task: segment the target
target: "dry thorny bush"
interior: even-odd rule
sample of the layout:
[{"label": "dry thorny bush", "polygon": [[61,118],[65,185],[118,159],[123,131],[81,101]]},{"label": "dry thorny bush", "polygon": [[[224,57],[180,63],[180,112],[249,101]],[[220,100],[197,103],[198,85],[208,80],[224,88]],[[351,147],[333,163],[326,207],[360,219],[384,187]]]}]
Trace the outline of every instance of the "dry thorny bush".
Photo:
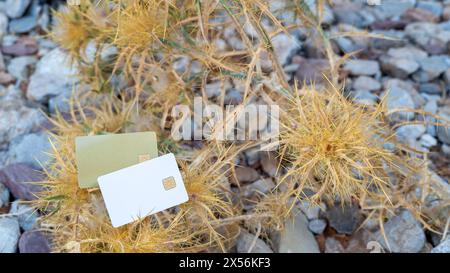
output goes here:
[{"label": "dry thorny bush", "polygon": [[[74,64],[79,68],[81,80],[92,89],[83,98],[75,92],[70,114],[53,116],[53,163],[46,171],[49,180],[41,182],[45,187],[36,204],[45,214],[41,224],[54,234],[54,251],[109,252],[165,252],[229,250],[243,226],[266,232],[283,229],[284,223],[292,216],[296,202],[308,200],[312,203],[357,202],[368,219],[377,218],[381,226],[388,216],[399,208],[408,208],[431,230],[441,232],[446,222],[442,217],[450,199],[428,171],[426,155],[397,142],[383,103],[373,107],[360,106],[342,95],[338,74],[339,67],[350,55],[338,56],[331,50],[330,39],[320,25],[325,1],[321,0],[312,8],[303,1],[285,1],[285,6],[273,7],[270,0],[146,0],[82,0],[80,6],[71,6],[55,12],[56,24],[51,36],[72,58]],[[74,149],[75,136],[138,131],[149,130],[157,131],[161,152],[171,151],[177,154],[190,200],[184,204],[117,229],[111,227],[98,189],[87,190],[78,188]],[[213,80],[238,83],[244,94],[242,105],[256,98],[270,104],[278,104],[282,110],[280,117],[279,164],[276,189],[257,200],[253,210],[245,212],[240,202],[236,202],[228,181],[234,174],[234,158],[251,145],[264,145],[260,143],[247,144],[210,142],[201,143],[200,150],[169,140],[170,112],[173,106],[180,103],[190,104],[195,94],[202,96],[206,104],[205,84]],[[300,28],[317,40],[330,62],[327,85],[320,87],[290,84],[286,78],[271,41],[275,35]],[[244,46],[240,51],[216,45],[215,39],[224,35],[225,29],[232,29]],[[447,200],[442,207],[433,207],[433,200]],[[263,61],[271,63],[270,72],[261,65]],[[180,60],[185,60],[183,70],[176,67]],[[224,106],[224,89],[218,100]],[[279,16],[288,10],[292,18]],[[369,35],[365,33],[341,33],[345,35]],[[245,28],[251,28],[255,35],[249,36]]]}]

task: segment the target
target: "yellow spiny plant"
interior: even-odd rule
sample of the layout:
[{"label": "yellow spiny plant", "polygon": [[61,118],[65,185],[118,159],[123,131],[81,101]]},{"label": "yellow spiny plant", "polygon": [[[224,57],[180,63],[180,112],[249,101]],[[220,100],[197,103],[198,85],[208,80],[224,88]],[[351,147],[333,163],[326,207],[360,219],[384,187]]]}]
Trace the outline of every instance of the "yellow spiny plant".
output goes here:
[{"label": "yellow spiny plant", "polygon": [[[33,204],[44,213],[41,225],[52,234],[54,252],[190,252],[209,251],[215,249],[226,251],[232,246],[240,228],[232,222],[222,223],[222,219],[227,219],[239,214],[239,208],[232,205],[226,174],[233,156],[238,152],[233,148],[217,148],[212,144],[207,146],[190,158],[181,158],[179,162],[189,196],[189,201],[176,208],[142,219],[134,223],[118,228],[113,228],[110,222],[99,189],[80,189],[78,185],[74,143],[77,136],[124,132],[142,128],[142,123],[130,125],[130,121],[136,120],[135,103],[121,100],[111,96],[99,94],[92,106],[82,106],[77,99],[72,101],[69,116],[58,113],[51,121],[54,127],[51,133],[53,162],[45,171],[48,178],[40,183],[44,189]],[[145,128],[156,128],[149,125]],[[148,122],[155,121],[149,118]]]}]

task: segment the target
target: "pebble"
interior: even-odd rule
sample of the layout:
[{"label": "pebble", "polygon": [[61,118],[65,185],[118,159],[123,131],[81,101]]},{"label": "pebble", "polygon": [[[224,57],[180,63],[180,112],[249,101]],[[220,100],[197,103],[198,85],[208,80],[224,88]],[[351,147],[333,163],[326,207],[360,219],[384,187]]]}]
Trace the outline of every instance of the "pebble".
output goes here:
[{"label": "pebble", "polygon": [[419,92],[424,93],[431,94],[435,94],[439,95],[443,93],[442,92],[441,85],[436,83],[425,83],[420,85]]},{"label": "pebble", "polygon": [[301,47],[300,41],[296,39],[293,35],[289,35],[285,33],[280,33],[272,38],[272,44],[276,55],[278,59],[278,61],[281,65],[285,65],[290,57],[294,55]]},{"label": "pebble", "polygon": [[[438,109],[437,100],[429,100],[425,105],[423,110],[428,113],[433,114],[433,115],[437,113]],[[427,133],[434,137],[435,136],[437,135],[436,128],[436,126],[431,124],[427,124]],[[425,121],[428,123],[436,123],[436,119],[434,117],[426,116],[425,117]]]},{"label": "pebble", "polygon": [[327,225],[326,221],[322,219],[314,219],[309,222],[308,227],[313,233],[318,234],[322,234],[325,229]]},{"label": "pebble", "polygon": [[7,187],[2,183],[0,183],[0,208],[7,205],[9,203],[9,199],[10,193]]},{"label": "pebble", "polygon": [[336,203],[335,206],[327,209],[326,215],[330,226],[335,229],[338,233],[345,234],[352,234],[357,228],[360,223],[361,217],[358,206],[353,204],[349,205],[349,204],[344,205],[344,208],[340,203]]},{"label": "pebble", "polygon": [[446,71],[449,67],[449,58],[442,56],[431,56],[420,61],[420,65],[421,69],[413,75],[414,80],[421,83],[429,82],[437,78]]},{"label": "pebble", "polygon": [[0,217],[0,253],[15,253],[17,250],[18,241],[20,236],[20,229],[18,221],[15,217]]},{"label": "pebble", "polygon": [[2,52],[7,55],[18,56],[33,55],[37,53],[39,49],[39,45],[35,39],[28,36],[24,36],[16,40],[13,45],[3,46],[2,48]]},{"label": "pebble", "polygon": [[27,79],[30,75],[30,73],[33,69],[37,61],[36,57],[32,56],[21,56],[11,59],[11,60],[7,68],[9,73],[17,79],[21,81]]},{"label": "pebble", "polygon": [[9,22],[9,31],[10,33],[21,34],[27,33],[33,30],[37,25],[37,16],[33,15],[28,16],[17,19],[14,19]]},{"label": "pebble", "polygon": [[359,76],[353,83],[353,89],[357,90],[361,90],[374,91],[378,90],[381,88],[381,84],[378,81],[371,77],[363,76]]},{"label": "pebble", "polygon": [[13,196],[17,199],[28,200],[33,200],[37,198],[33,195],[41,190],[41,186],[29,182],[37,182],[42,181],[46,178],[44,175],[32,169],[29,165],[19,163],[15,164],[9,165],[0,170],[0,183],[3,183],[9,189]]},{"label": "pebble", "polygon": [[[273,253],[273,251],[264,241],[259,238],[255,239],[255,235],[251,234],[250,233],[246,231],[241,229],[240,235],[239,236],[237,240],[237,253],[269,253]],[[252,246],[255,241],[254,245],[250,252],[249,251],[249,250]]]},{"label": "pebble", "polygon": [[25,231],[21,236],[19,242],[19,252],[22,253],[50,253],[51,250],[50,245],[48,239],[42,232],[38,231]]},{"label": "pebble", "polygon": [[21,204],[19,200],[15,200],[17,201],[12,202],[11,207],[9,213],[14,215],[18,220],[20,226],[24,231],[28,231],[36,227],[36,223],[39,216],[38,212],[32,207],[26,204],[22,203]]},{"label": "pebble", "polygon": [[275,177],[278,173],[278,168],[279,162],[277,159],[275,154],[265,152],[261,154],[261,163],[263,171],[272,177]]},{"label": "pebble", "polygon": [[380,67],[378,63],[379,62],[368,60],[348,60],[344,65],[343,69],[350,72],[353,75],[358,76],[363,75],[368,76],[372,76],[376,75],[380,73]]},{"label": "pebble", "polygon": [[[0,100],[0,149],[6,148],[11,140],[18,136],[29,133],[38,129],[41,124],[45,121],[44,115],[36,108],[32,108],[25,106],[21,100],[15,99],[13,100]],[[15,126],[11,126],[12,123]]]},{"label": "pebble", "polygon": [[8,23],[9,21],[7,16],[2,12],[0,12],[0,39],[5,35],[7,34],[8,27]]},{"label": "pebble", "polygon": [[245,167],[237,166],[235,169],[236,176],[239,182],[242,183],[246,183],[255,181],[260,178],[260,176],[258,172],[254,169],[249,167]]},{"label": "pebble", "polygon": [[299,56],[295,56],[292,61],[300,65],[296,73],[297,80],[301,83],[305,82],[307,85],[313,83],[320,83],[324,81],[323,74],[328,68],[329,62],[325,59],[306,59]]},{"label": "pebble", "polygon": [[51,146],[49,140],[49,134],[41,132],[39,133],[30,134],[13,139],[10,144],[9,153],[9,163],[25,163],[31,166],[36,169],[40,169],[47,166],[50,161],[51,157],[47,153],[51,151]]},{"label": "pebble", "polygon": [[312,232],[308,228],[308,221],[303,213],[298,212],[293,219],[288,219],[285,224],[285,229],[280,235],[278,251],[280,253],[320,253],[319,247],[317,242]]},{"label": "pebble", "polygon": [[6,10],[5,10],[8,17],[13,18],[18,18],[22,16],[25,12],[31,2],[31,0],[6,0],[6,5],[5,3]]},{"label": "pebble", "polygon": [[428,57],[428,53],[416,47],[410,46],[404,46],[406,47],[395,48],[391,48],[387,51],[387,55],[393,58],[404,59],[408,59],[413,60],[418,62]]},{"label": "pebble", "polygon": [[437,145],[437,140],[432,135],[428,134],[423,134],[420,139],[420,143],[423,147],[430,148]]},{"label": "pebble", "polygon": [[377,241],[382,244],[385,249],[395,253],[417,253],[421,251],[425,244],[425,234],[420,224],[408,210],[403,210],[396,216],[392,217],[389,221],[384,224],[384,229],[387,240],[387,242],[380,230],[375,235]]},{"label": "pebble", "polygon": [[383,71],[387,74],[396,78],[404,79],[408,78],[409,75],[415,72],[419,69],[419,65],[415,60],[404,58],[393,58],[389,56],[385,56],[380,58],[381,66]]},{"label": "pebble", "polygon": [[352,93],[352,94],[354,101],[360,104],[365,105],[375,105],[379,99],[377,95],[374,94],[369,91],[365,90],[357,90],[353,92]]},{"label": "pebble", "polygon": [[[441,126],[437,126],[437,135],[440,141],[441,141],[446,144],[450,144],[450,127]],[[438,116],[446,120],[447,121],[447,125],[450,121],[450,107],[442,107],[444,108],[440,108],[437,114],[438,114]]]},{"label": "pebble", "polygon": [[321,211],[325,211],[325,204],[315,205],[311,205],[310,202],[306,201],[301,201],[303,202],[299,202],[298,205],[299,208],[307,218],[309,220],[313,220],[319,218],[319,215]]},{"label": "pebble", "polygon": [[414,141],[420,137],[426,132],[426,128],[424,125],[420,124],[412,124],[410,125],[403,125],[396,129],[396,134],[400,141],[401,140],[406,140],[406,142],[410,141]]},{"label": "pebble", "polygon": [[437,246],[432,249],[431,252],[432,253],[450,253],[450,237],[446,237],[448,238],[442,242]]},{"label": "pebble", "polygon": [[436,16],[438,17],[442,16],[443,12],[443,8],[442,3],[431,1],[425,1],[421,0],[423,1],[418,1],[417,6],[418,9],[422,9],[430,12]]},{"label": "pebble", "polygon": [[244,195],[245,197],[249,197],[255,194],[256,193],[260,193],[265,194],[271,191],[276,186],[274,182],[271,178],[264,178],[256,181],[248,185],[243,188]]},{"label": "pebble", "polygon": [[406,36],[410,38],[414,42],[427,52],[431,54],[445,54],[447,50],[447,46],[450,39],[450,31],[443,30],[437,24],[425,22],[419,22],[410,24],[405,28],[405,32]]},{"label": "pebble", "polygon": [[[415,109],[416,106],[410,92],[408,92],[407,86],[403,86],[395,84],[387,84],[387,91],[383,92],[381,96],[386,99],[386,106],[389,111],[396,109],[402,108],[411,109]],[[392,115],[392,118],[406,119],[408,120],[414,118],[414,113],[403,112],[399,112]]]},{"label": "pebble", "polygon": [[70,64],[69,56],[60,49],[54,49],[47,54],[38,62],[35,73],[31,76],[29,86],[28,84],[27,96],[30,100],[42,102],[47,102],[50,97],[53,97],[65,92],[70,92],[76,83],[79,81],[76,76],[77,74],[77,68]]}]

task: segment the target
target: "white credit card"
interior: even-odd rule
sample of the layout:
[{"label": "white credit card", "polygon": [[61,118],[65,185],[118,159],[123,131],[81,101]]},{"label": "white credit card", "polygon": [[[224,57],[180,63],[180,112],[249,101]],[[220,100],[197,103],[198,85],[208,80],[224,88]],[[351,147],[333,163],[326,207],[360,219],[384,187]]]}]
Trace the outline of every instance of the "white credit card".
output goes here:
[{"label": "white credit card", "polygon": [[174,154],[168,154],[107,174],[98,178],[99,186],[113,227],[118,227],[153,214],[167,209],[188,201],[188,196]]}]

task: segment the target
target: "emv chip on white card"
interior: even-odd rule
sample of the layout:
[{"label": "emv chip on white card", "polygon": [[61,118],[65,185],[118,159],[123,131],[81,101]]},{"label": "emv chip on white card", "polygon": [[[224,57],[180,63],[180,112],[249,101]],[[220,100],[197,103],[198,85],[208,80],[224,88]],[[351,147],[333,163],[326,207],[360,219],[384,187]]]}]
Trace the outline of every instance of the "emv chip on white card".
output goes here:
[{"label": "emv chip on white card", "polygon": [[104,199],[113,227],[118,227],[123,225],[175,206],[188,201],[188,197],[174,154],[168,154],[107,174],[98,178],[98,183]]}]

